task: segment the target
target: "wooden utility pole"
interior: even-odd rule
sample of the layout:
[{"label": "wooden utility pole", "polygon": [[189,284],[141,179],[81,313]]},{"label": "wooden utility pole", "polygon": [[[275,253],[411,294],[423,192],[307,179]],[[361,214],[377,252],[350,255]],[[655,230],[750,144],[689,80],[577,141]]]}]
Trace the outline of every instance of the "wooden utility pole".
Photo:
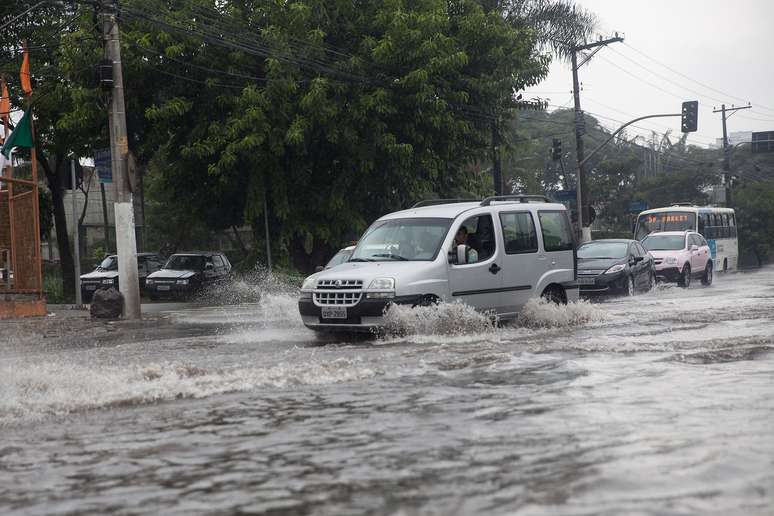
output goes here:
[{"label": "wooden utility pole", "polygon": [[[583,242],[591,240],[589,201],[584,165],[585,161],[584,150],[584,145],[582,137],[585,132],[584,114],[581,108],[580,99],[580,85],[578,75],[579,68],[589,61],[594,54],[609,43],[622,42],[623,38],[616,33],[615,37],[591,43],[571,47],[571,56],[573,79],[573,90],[575,117],[575,125],[577,168],[576,195],[578,227],[580,231],[580,238]],[[596,49],[589,55],[584,57],[582,61],[578,64],[578,51]]]},{"label": "wooden utility pole", "polygon": [[106,58],[112,63],[112,84],[109,123],[112,172],[115,191],[114,209],[119,278],[119,288],[124,297],[124,319],[140,319],[141,311],[137,262],[137,251],[132,190],[128,170],[128,144],[120,49],[118,20],[114,3],[110,0],[102,0],[102,14],[103,34],[105,41]]},{"label": "wooden utility pole", "polygon": [[744,109],[751,109],[752,107],[749,103],[747,106],[735,107],[734,106],[727,108],[725,104],[721,104],[721,109],[713,109],[713,113],[722,113],[722,119],[723,147],[724,154],[723,167],[722,183],[725,189],[726,195],[726,205],[731,206],[730,195],[730,156],[731,146],[729,145],[727,129],[727,112],[733,112]]}]

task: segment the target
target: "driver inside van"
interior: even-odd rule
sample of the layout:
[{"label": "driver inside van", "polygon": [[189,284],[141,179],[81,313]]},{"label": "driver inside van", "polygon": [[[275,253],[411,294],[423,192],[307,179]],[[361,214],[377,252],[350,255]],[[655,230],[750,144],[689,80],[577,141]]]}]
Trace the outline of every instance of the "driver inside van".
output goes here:
[{"label": "driver inside van", "polygon": [[474,263],[478,261],[478,252],[473,246],[472,238],[469,234],[466,226],[462,225],[458,230],[455,236],[454,243],[455,248],[452,252],[456,253],[456,247],[460,245],[466,245],[466,256],[467,260],[466,263]]}]

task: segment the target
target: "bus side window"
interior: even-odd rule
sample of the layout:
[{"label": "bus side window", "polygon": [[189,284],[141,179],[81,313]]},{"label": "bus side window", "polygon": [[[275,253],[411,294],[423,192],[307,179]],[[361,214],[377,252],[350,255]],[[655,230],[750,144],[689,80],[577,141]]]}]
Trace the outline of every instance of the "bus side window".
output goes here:
[{"label": "bus side window", "polygon": [[729,221],[729,223],[731,231],[731,237],[733,238],[737,238],[737,230],[735,222],[735,215],[736,214],[732,213],[728,215]]},{"label": "bus side window", "polygon": [[699,216],[698,223],[698,227],[699,233],[706,236],[707,217],[706,214],[700,214]]},{"label": "bus side window", "polygon": [[724,238],[729,238],[730,236],[730,231],[728,219],[728,215],[726,214],[721,214],[722,222],[723,227],[722,234]]}]

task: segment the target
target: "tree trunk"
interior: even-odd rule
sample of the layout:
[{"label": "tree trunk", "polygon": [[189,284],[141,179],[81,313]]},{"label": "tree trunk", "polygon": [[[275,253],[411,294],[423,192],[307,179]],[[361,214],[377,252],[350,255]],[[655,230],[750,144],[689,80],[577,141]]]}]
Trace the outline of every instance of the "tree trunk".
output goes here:
[{"label": "tree trunk", "polygon": [[67,229],[63,192],[61,184],[61,176],[64,165],[64,156],[54,156],[56,168],[52,169],[47,158],[42,158],[38,153],[38,161],[44,170],[52,199],[56,237],[62,275],[64,296],[68,299],[75,299],[75,291],[74,262]]}]

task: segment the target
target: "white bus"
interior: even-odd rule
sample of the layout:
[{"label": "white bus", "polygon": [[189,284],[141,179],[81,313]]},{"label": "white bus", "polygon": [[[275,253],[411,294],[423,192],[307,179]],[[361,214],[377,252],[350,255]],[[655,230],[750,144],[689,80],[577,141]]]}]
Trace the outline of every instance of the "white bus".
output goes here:
[{"label": "white bus", "polygon": [[650,233],[665,231],[696,231],[702,234],[708,242],[711,252],[715,271],[728,271],[737,269],[738,253],[737,228],[734,209],[708,206],[702,207],[684,204],[676,204],[669,207],[659,208],[643,211],[638,215],[634,231],[634,239],[641,240]]}]

